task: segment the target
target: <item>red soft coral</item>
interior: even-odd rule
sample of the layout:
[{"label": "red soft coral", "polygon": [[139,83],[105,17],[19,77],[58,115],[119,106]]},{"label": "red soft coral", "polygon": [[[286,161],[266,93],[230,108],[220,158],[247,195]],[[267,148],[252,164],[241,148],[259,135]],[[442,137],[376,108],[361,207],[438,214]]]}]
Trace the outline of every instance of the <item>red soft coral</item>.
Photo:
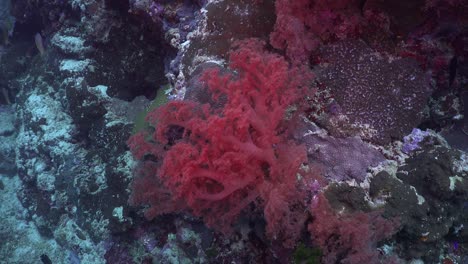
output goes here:
[{"label": "red soft coral", "polygon": [[380,212],[376,211],[368,213],[358,212],[346,215],[340,215],[334,211],[323,194],[316,196],[313,206],[312,213],[315,219],[307,226],[312,236],[314,243],[322,249],[323,256],[322,263],[327,264],[341,263],[346,264],[377,263],[396,263],[396,260],[391,260],[387,259],[388,262],[383,262],[379,259],[380,255],[376,248],[377,242],[389,237],[398,231],[398,221],[394,220],[388,220],[380,216]]},{"label": "red soft coral", "polygon": [[[202,104],[192,101],[173,101],[149,114],[147,120],[156,128],[149,141],[141,134],[133,136],[128,143],[137,158],[141,159],[147,154],[154,157],[152,162],[161,162],[161,166],[135,180],[133,195],[133,202],[151,205],[147,215],[151,217],[168,212],[167,205],[161,205],[162,197],[173,206],[175,211],[180,209],[181,203],[195,215],[201,217],[208,225],[224,232],[230,232],[232,224],[241,211],[253,202],[260,208],[265,208],[264,213],[267,224],[267,233],[270,237],[281,239],[285,246],[293,247],[307,216],[304,193],[297,177],[301,164],[307,160],[305,147],[286,139],[284,126],[286,109],[300,98],[312,76],[306,70],[292,69],[282,57],[266,52],[262,42],[252,40],[243,42],[230,54],[230,67],[232,73],[222,74],[217,70],[207,70],[202,78],[209,90],[214,104]],[[150,189],[143,186],[147,183],[159,182],[167,189],[161,194],[161,187]],[[184,129],[181,135],[173,137],[169,135],[179,128]],[[167,193],[171,193],[171,198],[167,198]]]},{"label": "red soft coral", "polygon": [[286,54],[293,62],[300,63],[304,63],[315,49],[322,43],[332,40],[341,39],[357,35],[362,18],[358,0],[297,0],[293,1],[287,0],[278,0],[275,2],[277,18],[274,30],[270,36],[270,40],[273,47],[287,51]]}]

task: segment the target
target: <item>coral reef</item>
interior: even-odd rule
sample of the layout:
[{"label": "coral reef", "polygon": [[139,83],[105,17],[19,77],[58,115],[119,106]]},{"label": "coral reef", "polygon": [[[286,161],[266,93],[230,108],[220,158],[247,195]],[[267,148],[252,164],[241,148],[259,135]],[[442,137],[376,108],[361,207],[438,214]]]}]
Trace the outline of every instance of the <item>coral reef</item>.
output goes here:
[{"label": "coral reef", "polygon": [[301,263],[468,263],[468,134],[468,52],[467,1],[458,0],[445,1],[321,0],[68,0],[0,1],[0,219],[0,263]]}]

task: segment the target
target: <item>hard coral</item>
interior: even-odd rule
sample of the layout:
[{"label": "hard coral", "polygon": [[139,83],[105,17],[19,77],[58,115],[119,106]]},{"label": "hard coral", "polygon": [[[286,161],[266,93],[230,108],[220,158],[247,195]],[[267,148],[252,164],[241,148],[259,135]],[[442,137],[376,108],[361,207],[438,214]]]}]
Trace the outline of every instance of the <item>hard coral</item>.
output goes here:
[{"label": "hard coral", "polygon": [[360,127],[363,138],[381,144],[386,144],[395,139],[400,139],[405,135],[411,132],[412,128],[418,125],[422,117],[422,112],[431,93],[431,87],[427,77],[414,60],[407,58],[395,58],[376,51],[362,41],[347,40],[323,47],[320,52],[321,66],[320,80],[331,92],[334,98],[339,105],[343,115],[348,119],[353,128]]},{"label": "hard coral", "polygon": [[[155,128],[150,140],[145,140],[145,134],[137,134],[130,139],[129,146],[137,159],[148,159],[143,163],[162,164],[152,168],[134,181],[133,202],[151,205],[146,215],[151,218],[171,211],[167,204],[173,205],[172,211],[179,210],[181,203],[195,215],[202,217],[206,224],[226,233],[231,231],[234,220],[248,205],[254,202],[259,208],[263,208],[269,237],[278,239],[291,248],[299,235],[306,218],[304,199],[304,191],[299,188],[297,174],[301,165],[307,160],[305,147],[297,144],[287,138],[284,132],[285,113],[288,106],[294,103],[305,89],[311,76],[308,72],[291,68],[282,57],[266,52],[263,48],[264,43],[254,40],[248,40],[240,43],[230,56],[230,65],[231,73],[222,74],[216,69],[206,70],[202,78],[205,82],[208,89],[206,93],[211,94],[213,104],[190,101],[174,101],[150,113],[147,119]],[[173,130],[182,132],[174,136]],[[223,101],[220,109],[218,101]],[[162,201],[170,203],[161,205]],[[153,161],[147,160],[152,156]],[[170,191],[171,197],[166,196]]]}]

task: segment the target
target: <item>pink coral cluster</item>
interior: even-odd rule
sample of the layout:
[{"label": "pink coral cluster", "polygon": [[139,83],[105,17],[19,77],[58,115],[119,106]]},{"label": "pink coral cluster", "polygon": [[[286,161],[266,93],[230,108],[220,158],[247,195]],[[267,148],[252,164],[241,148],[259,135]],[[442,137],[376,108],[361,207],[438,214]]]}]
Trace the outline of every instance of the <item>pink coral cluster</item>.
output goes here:
[{"label": "pink coral cluster", "polygon": [[[151,217],[171,211],[170,204],[173,212],[181,208],[181,204],[195,215],[202,217],[207,224],[224,232],[230,232],[233,221],[251,202],[264,209],[264,216],[267,222],[267,234],[272,238],[278,238],[287,246],[293,246],[307,217],[305,201],[305,191],[300,187],[307,185],[299,182],[307,180],[305,171],[299,181],[296,175],[300,172],[300,166],[307,161],[305,147],[289,140],[286,133],[285,118],[287,107],[294,103],[305,90],[312,76],[309,72],[292,67],[281,57],[265,51],[262,42],[253,40],[243,42],[231,53],[230,60],[231,73],[221,74],[217,69],[206,70],[202,78],[208,87],[206,93],[212,94],[213,105],[189,101],[173,101],[149,114],[147,120],[156,128],[152,135],[141,133],[134,136],[129,140],[129,145],[137,159],[143,159],[146,154],[152,156],[161,163],[145,169],[143,177],[136,179],[134,185],[133,203],[151,204],[146,216]],[[173,141],[169,135],[175,127],[184,129],[180,136]],[[220,98],[225,98],[222,109],[214,106],[219,104]],[[147,164],[157,164],[153,161],[146,161]]]},{"label": "pink coral cluster", "polygon": [[382,262],[380,254],[376,248],[377,242],[389,237],[395,233],[398,229],[398,221],[395,220],[391,221],[383,218],[378,211],[370,213],[358,212],[350,214],[338,214],[334,211],[324,195],[319,195],[313,205],[314,221],[309,224],[308,228],[311,233],[315,243],[323,250],[323,254],[322,263],[327,264],[341,263],[346,264],[361,263],[398,263],[396,259],[387,259],[386,262]]},{"label": "pink coral cluster", "polygon": [[288,57],[292,60],[298,62],[303,62],[307,60],[311,54],[321,43],[333,40],[346,38],[357,34],[362,19],[359,8],[359,1],[353,0],[342,0],[338,1],[328,0],[321,0],[317,1],[303,0],[294,1],[284,0],[278,0],[276,3],[276,10],[277,18],[274,30],[270,36],[271,44],[276,48],[285,50]]}]

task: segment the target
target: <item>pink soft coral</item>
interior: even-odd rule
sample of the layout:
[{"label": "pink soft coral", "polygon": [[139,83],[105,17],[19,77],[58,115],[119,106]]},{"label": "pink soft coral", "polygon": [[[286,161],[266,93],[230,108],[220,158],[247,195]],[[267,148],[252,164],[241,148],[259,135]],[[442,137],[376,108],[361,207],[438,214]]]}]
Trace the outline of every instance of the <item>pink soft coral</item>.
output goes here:
[{"label": "pink soft coral", "polygon": [[[136,158],[141,159],[147,156],[145,163],[157,164],[150,167],[150,171],[135,180],[133,194],[133,203],[151,205],[146,215],[151,218],[160,214],[180,210],[184,207],[203,219],[210,226],[224,232],[230,232],[234,219],[252,202],[259,208],[264,208],[264,214],[267,224],[267,233],[270,237],[279,239],[287,246],[292,247],[298,237],[307,217],[304,192],[299,183],[307,178],[297,178],[301,164],[307,161],[305,147],[288,140],[285,134],[285,118],[287,107],[296,102],[304,92],[312,76],[307,71],[290,67],[282,57],[266,52],[263,47],[264,43],[254,40],[243,41],[230,55],[230,74],[222,74],[217,70],[207,70],[202,78],[208,87],[207,93],[211,94],[213,104],[202,104],[192,101],[173,101],[149,114],[147,120],[156,128],[152,134],[138,134],[129,139],[129,145]],[[175,128],[183,129],[182,134],[177,137],[170,139]]]},{"label": "pink soft coral", "polygon": [[312,212],[314,219],[307,227],[312,235],[313,242],[321,248],[323,256],[322,263],[327,264],[341,263],[346,264],[376,263],[399,263],[395,257],[388,257],[385,261],[381,260],[379,251],[376,250],[377,243],[389,237],[398,231],[399,222],[396,219],[390,220],[383,218],[378,211],[367,213],[361,212],[357,212],[350,214],[341,214],[334,211],[323,193],[315,197],[313,205]]},{"label": "pink soft coral", "polygon": [[274,30],[270,36],[270,40],[273,47],[287,51],[286,54],[293,62],[300,63],[304,63],[315,49],[322,43],[332,40],[341,39],[357,35],[362,18],[359,7],[359,1],[353,0],[297,0],[293,1],[287,0],[278,0],[275,2],[277,18]]}]

